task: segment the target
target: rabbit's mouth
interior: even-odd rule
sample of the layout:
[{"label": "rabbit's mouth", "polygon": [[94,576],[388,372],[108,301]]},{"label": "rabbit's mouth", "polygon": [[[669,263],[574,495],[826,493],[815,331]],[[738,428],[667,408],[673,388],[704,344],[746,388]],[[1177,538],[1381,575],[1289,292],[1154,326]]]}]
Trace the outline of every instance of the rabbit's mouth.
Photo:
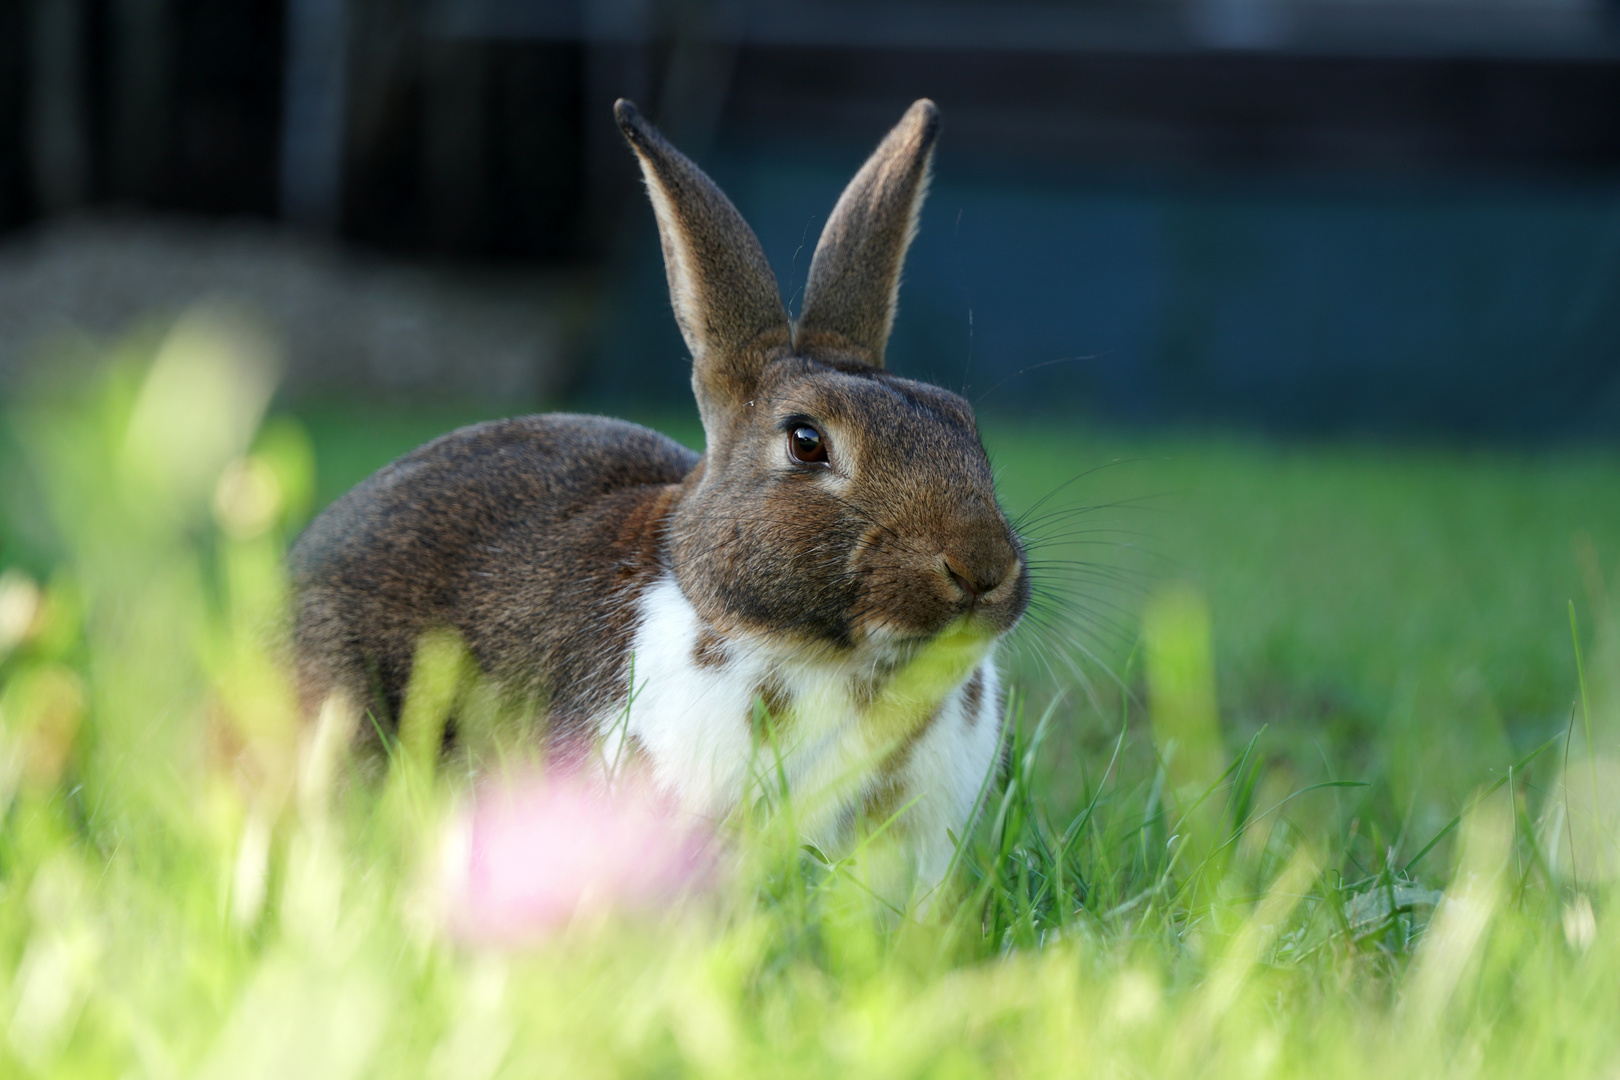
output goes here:
[{"label": "rabbit's mouth", "polygon": [[988,645],[1012,630],[1021,616],[1025,603],[1018,595],[1019,582],[1010,580],[1004,584],[1003,592],[981,594],[944,607],[929,624],[920,625],[888,616],[869,616],[857,621],[852,637],[891,654],[895,661],[905,661],[947,639],[959,641],[976,640]]},{"label": "rabbit's mouth", "polygon": [[943,553],[930,563],[900,571],[890,567],[871,573],[865,582],[857,617],[851,621],[852,638],[904,649],[924,648],[945,634],[967,634],[990,642],[1014,629],[1028,604],[1028,578],[1021,552],[1014,550],[1005,564],[968,563]]}]

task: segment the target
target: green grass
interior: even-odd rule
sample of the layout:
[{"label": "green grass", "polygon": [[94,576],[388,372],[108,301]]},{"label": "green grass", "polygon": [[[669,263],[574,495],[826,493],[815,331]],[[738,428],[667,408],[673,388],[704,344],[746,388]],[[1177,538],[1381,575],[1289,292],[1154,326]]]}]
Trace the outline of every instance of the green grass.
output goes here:
[{"label": "green grass", "polygon": [[[381,463],[474,414],[314,410],[250,431],[257,401],[240,380],[172,379],[167,405],[135,355],[100,384],[14,410],[0,468],[19,478],[0,502],[0,563],[21,568],[0,585],[0,617],[40,581],[38,611],[0,650],[0,1075],[145,1077],[840,1076],[1610,1076],[1620,1061],[1620,931],[1613,918],[1620,654],[1604,583],[1620,557],[1620,459],[1606,451],[1524,454],[1113,434],[987,418],[985,435],[1015,516],[1063,485],[1030,522],[1043,600],[1006,655],[1020,693],[1009,712],[1008,759],[949,889],[926,913],[902,918],[863,890],[859,862],[827,865],[782,836],[791,817],[763,809],[726,826],[737,852],[719,885],[658,915],[600,915],[517,949],[472,948],[444,934],[434,907],[442,824],[470,787],[467,755],[427,768],[403,746],[392,763],[339,754],[327,783],[276,659],[280,551],[305,516]],[[243,423],[194,437],[172,417],[234,411]],[[232,370],[206,339],[163,357]],[[664,426],[692,441],[691,421]]]},{"label": "green grass", "polygon": [[[1613,453],[1550,453],[1538,456],[1444,450],[1282,445],[1228,439],[1082,440],[1071,453],[1055,453],[1056,432],[1006,438],[992,425],[988,439],[1000,462],[1006,500],[1015,510],[1082,468],[1108,464],[1079,483],[1076,502],[1102,507],[1075,520],[1132,534],[1088,537],[1138,544],[1140,551],[1099,550],[1151,583],[1167,577],[1192,582],[1211,604],[1223,721],[1233,747],[1264,727],[1263,743],[1298,783],[1343,776],[1378,781],[1413,836],[1431,832],[1474,788],[1519,755],[1565,728],[1576,686],[1567,604],[1573,599],[1585,621],[1608,616],[1602,579],[1620,568],[1620,469]],[[1075,727],[1083,746],[1098,747],[1111,730],[1082,712]],[[1127,629],[1109,640],[1111,667],[1132,641]],[[1059,557],[1099,558],[1097,549]]]}]

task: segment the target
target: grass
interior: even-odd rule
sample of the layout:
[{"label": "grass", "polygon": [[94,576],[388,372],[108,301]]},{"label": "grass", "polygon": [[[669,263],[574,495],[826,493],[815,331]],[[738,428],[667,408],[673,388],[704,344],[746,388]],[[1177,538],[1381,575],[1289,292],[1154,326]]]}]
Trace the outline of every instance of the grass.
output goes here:
[{"label": "grass", "polygon": [[435,767],[410,748],[437,741],[417,731],[385,762],[328,750],[297,717],[273,647],[283,546],[309,512],[387,459],[470,415],[313,411],[256,422],[265,400],[220,326],[185,325],[151,358],[131,350],[100,383],[29,401],[8,418],[7,499],[0,516],[0,772],[0,1075],[148,1077],[841,1076],[1611,1076],[1620,1061],[1620,934],[1613,913],[1620,657],[1604,582],[1620,553],[1620,460],[1606,450],[1528,455],[1084,432],[986,420],[1006,504],[1025,519],[1044,599],[1006,657],[1019,692],[1009,710],[1007,759],[949,889],[925,916],[899,917],[864,891],[857,865],[817,858],[782,835],[790,816],[747,815],[727,827],[737,850],[721,882],[663,913],[598,914],[519,948],[471,946],[444,932],[436,860],[476,762],[459,754]]}]

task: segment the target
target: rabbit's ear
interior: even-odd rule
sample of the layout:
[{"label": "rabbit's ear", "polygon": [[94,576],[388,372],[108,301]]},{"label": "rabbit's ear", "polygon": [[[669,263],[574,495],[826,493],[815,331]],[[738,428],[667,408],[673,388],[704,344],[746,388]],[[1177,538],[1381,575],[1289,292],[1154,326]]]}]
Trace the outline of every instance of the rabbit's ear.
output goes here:
[{"label": "rabbit's ear", "polygon": [[846,188],[823,229],[810,267],[802,314],[795,335],[795,346],[804,351],[823,349],[854,354],[870,365],[881,367],[894,315],[903,261],[916,229],[917,219],[928,185],[933,146],[939,125],[937,108],[929,99],[915,101]]},{"label": "rabbit's ear", "polygon": [[702,405],[735,404],[750,395],[769,351],[791,343],[790,324],[773,274],[755,235],[727,197],[697,166],[671,146],[628,100],[621,99],[615,103],[615,118],[639,160],[657,221],[675,318],[694,359],[694,385]]}]

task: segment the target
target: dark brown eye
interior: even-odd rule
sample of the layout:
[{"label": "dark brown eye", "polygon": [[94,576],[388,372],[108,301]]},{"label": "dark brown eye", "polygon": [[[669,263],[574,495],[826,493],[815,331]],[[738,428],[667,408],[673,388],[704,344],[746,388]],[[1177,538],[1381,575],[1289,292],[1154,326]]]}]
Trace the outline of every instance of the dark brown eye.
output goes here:
[{"label": "dark brown eye", "polygon": [[788,443],[790,455],[797,462],[808,464],[826,464],[828,460],[826,440],[820,431],[808,425],[799,425],[790,432]]}]

